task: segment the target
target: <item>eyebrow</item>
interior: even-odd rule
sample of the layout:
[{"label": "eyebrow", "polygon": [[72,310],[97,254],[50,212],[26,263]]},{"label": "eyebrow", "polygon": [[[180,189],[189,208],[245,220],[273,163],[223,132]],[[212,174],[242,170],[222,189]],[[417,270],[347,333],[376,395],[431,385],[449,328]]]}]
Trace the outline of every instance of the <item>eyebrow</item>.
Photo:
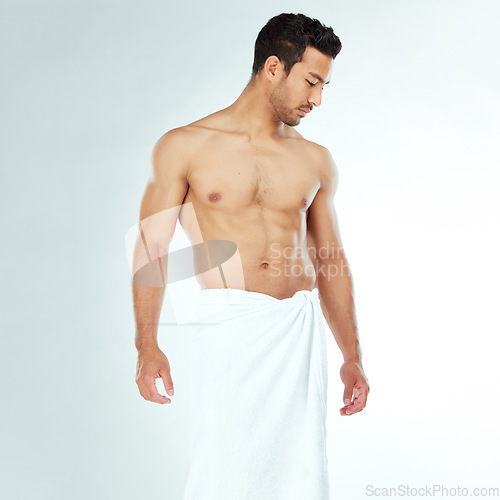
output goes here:
[{"label": "eyebrow", "polygon": [[319,75],[313,72],[309,72],[309,74],[315,78],[316,78],[320,81],[326,85],[326,84],[330,83],[330,81],[326,82],[324,82],[326,81],[319,76]]}]

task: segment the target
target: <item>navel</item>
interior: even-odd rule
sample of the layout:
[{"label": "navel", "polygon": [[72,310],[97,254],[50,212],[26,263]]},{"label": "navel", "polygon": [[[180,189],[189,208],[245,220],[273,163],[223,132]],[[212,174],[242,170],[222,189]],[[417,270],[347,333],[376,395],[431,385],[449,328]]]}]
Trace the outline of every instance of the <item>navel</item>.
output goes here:
[{"label": "navel", "polygon": [[267,269],[269,265],[269,263],[268,262],[264,262],[262,263],[261,264],[262,268]]},{"label": "navel", "polygon": [[303,206],[307,206],[307,200],[304,196],[301,201],[301,202]]},{"label": "navel", "polygon": [[213,192],[208,195],[208,199],[213,202],[216,202],[220,200],[221,198],[221,194],[217,192]]}]

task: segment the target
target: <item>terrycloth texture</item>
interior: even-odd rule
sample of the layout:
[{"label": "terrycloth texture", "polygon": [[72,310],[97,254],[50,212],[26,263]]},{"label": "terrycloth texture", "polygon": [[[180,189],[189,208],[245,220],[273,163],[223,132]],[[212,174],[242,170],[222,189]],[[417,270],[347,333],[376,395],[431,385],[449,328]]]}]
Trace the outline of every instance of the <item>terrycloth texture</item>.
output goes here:
[{"label": "terrycloth texture", "polygon": [[190,467],[183,500],[329,500],[328,465],[326,450],[327,361],[323,318],[317,289],[297,291],[292,297],[280,300],[263,293],[221,288],[200,290],[199,313],[204,323],[192,337],[189,404]]}]

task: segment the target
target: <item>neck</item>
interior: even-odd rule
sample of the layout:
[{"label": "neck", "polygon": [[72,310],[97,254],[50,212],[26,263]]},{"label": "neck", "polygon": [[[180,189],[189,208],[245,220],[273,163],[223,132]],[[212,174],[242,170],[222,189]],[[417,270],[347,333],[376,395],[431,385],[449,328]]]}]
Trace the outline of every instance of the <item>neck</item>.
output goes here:
[{"label": "neck", "polygon": [[283,136],[285,132],[285,125],[277,116],[270,102],[269,95],[269,91],[266,87],[263,82],[259,80],[259,76],[255,76],[247,85],[236,101],[231,105],[227,109],[235,119],[250,136],[251,139],[264,139],[279,136]]}]

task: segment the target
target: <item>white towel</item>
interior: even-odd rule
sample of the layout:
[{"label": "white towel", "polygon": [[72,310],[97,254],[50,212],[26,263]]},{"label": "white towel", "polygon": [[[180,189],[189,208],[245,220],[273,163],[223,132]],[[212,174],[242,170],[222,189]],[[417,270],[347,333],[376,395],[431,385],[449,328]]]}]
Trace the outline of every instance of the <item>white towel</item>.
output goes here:
[{"label": "white towel", "polygon": [[328,464],[326,450],[326,428],[328,375],[324,323],[317,289],[297,291],[292,297],[281,300],[266,294],[236,289],[201,289],[198,304],[202,324],[191,338],[189,445],[190,467],[183,500],[329,500]]}]

